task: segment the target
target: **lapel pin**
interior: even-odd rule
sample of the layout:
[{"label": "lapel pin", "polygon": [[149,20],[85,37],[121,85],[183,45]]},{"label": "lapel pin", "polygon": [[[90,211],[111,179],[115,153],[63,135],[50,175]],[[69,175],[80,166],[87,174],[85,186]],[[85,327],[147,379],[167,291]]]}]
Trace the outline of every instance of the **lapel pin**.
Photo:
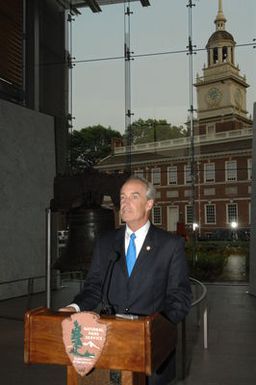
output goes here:
[{"label": "lapel pin", "polygon": [[146,246],[146,250],[149,251],[151,250],[151,247],[150,246]]}]

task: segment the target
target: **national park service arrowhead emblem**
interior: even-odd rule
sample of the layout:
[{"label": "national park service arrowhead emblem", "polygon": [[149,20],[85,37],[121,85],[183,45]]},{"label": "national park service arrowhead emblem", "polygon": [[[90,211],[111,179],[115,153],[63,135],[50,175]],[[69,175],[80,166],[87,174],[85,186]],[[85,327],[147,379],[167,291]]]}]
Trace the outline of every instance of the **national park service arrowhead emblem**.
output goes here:
[{"label": "national park service arrowhead emblem", "polygon": [[103,323],[99,322],[100,318],[98,314],[91,312],[82,312],[80,313],[75,313],[62,321],[63,342],[64,342],[66,352],[77,373],[83,376],[90,372],[94,367],[102,352],[106,340],[107,330],[107,325]]}]

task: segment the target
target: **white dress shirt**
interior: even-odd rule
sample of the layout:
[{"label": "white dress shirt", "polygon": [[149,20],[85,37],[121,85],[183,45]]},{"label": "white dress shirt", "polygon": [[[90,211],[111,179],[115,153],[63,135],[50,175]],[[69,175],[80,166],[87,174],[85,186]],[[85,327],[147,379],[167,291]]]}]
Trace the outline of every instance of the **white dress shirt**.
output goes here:
[{"label": "white dress shirt", "polygon": [[129,245],[130,239],[130,235],[133,233],[135,234],[136,238],[135,237],[136,254],[136,258],[137,258],[139,254],[145,239],[149,229],[150,225],[150,221],[148,220],[145,225],[144,225],[135,232],[134,232],[126,225],[125,238],[125,255],[127,254],[127,250]]}]

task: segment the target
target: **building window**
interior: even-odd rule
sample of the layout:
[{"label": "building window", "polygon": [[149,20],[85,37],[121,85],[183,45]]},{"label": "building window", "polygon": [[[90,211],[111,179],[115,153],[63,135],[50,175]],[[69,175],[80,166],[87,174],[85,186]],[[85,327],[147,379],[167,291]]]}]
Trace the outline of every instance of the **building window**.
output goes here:
[{"label": "building window", "polygon": [[225,194],[228,196],[235,196],[239,193],[238,192],[237,186],[231,186],[233,187],[229,187],[225,188]]},{"label": "building window", "polygon": [[160,206],[154,206],[152,212],[152,220],[153,224],[157,225],[161,225],[162,223],[162,207]]},{"label": "building window", "polygon": [[207,183],[215,182],[215,163],[205,163],[204,166],[204,182]]},{"label": "building window", "polygon": [[191,166],[188,164],[189,165],[185,165],[184,168],[184,183],[186,184],[190,184],[192,181],[191,170]]},{"label": "building window", "polygon": [[168,167],[167,171],[168,179],[168,184],[171,185],[176,185],[177,183],[177,166],[170,166],[172,167]]},{"label": "building window", "polygon": [[227,61],[228,55],[228,47],[226,46],[225,45],[222,49],[222,61],[225,62]]},{"label": "building window", "polygon": [[151,171],[151,178],[152,184],[156,185],[160,185],[161,183],[161,169],[159,168],[153,168]]},{"label": "building window", "polygon": [[205,223],[208,224],[215,224],[216,222],[216,206],[213,204],[206,204],[205,207]]},{"label": "building window", "polygon": [[134,171],[134,175],[138,177],[144,178],[144,173],[143,169],[138,169]]},{"label": "building window", "polygon": [[193,197],[192,196],[192,190],[185,190],[184,193],[184,197],[189,198]]},{"label": "building window", "polygon": [[207,124],[206,127],[206,134],[207,136],[214,135],[216,130],[215,128],[215,124]]},{"label": "building window", "polygon": [[215,194],[215,188],[206,188],[208,189],[204,189],[204,195],[207,196],[214,196]]},{"label": "building window", "polygon": [[237,161],[235,160],[231,160],[233,161],[226,161],[226,165],[225,169],[226,173],[226,181],[236,181],[237,179]]},{"label": "building window", "polygon": [[193,222],[193,207],[190,205],[186,205],[185,208],[186,224],[192,224]]},{"label": "building window", "polygon": [[248,180],[252,180],[252,159],[248,159],[247,161],[248,175]]},{"label": "building window", "polygon": [[216,46],[213,50],[213,60],[214,64],[218,63],[218,49]]},{"label": "building window", "polygon": [[155,196],[156,199],[161,199],[161,191],[156,191]]},{"label": "building window", "polygon": [[237,204],[236,203],[232,203],[227,205],[227,223],[238,222],[237,208]]},{"label": "building window", "polygon": [[175,190],[171,190],[173,191],[167,191],[166,196],[168,198],[175,198],[179,197],[179,191]]}]

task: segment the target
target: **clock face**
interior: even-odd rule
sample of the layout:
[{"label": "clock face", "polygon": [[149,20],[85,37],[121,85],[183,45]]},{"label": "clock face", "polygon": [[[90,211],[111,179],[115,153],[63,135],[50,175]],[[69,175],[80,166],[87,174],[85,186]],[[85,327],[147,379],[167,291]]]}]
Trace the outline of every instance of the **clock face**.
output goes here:
[{"label": "clock face", "polygon": [[220,102],[222,98],[222,93],[217,87],[213,87],[209,89],[206,96],[206,102],[211,106],[217,106]]}]

